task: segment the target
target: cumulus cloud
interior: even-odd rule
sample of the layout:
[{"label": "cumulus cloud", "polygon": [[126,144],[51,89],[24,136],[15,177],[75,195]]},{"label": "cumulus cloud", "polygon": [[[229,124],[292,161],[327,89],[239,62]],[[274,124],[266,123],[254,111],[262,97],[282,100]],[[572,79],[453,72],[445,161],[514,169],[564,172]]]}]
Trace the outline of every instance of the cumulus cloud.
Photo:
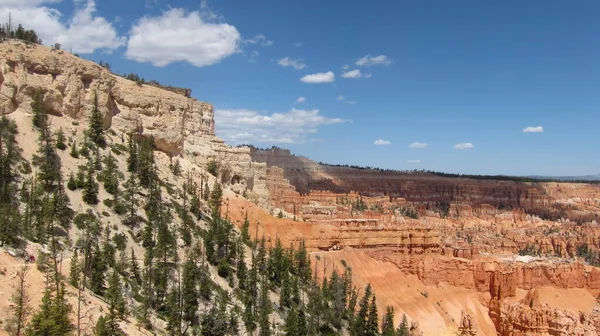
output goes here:
[{"label": "cumulus cloud", "polygon": [[385,140],[381,139],[377,139],[379,140],[374,141],[374,144],[377,145],[390,145],[391,143],[392,142]]},{"label": "cumulus cloud", "polygon": [[543,132],[543,127],[541,126],[530,126],[523,129],[523,132],[528,133],[539,133]]},{"label": "cumulus cloud", "polygon": [[257,111],[242,109],[233,110],[223,109],[217,109],[215,112],[215,117],[217,128],[217,135],[222,138],[233,143],[258,143],[262,142],[277,143],[305,143],[311,135],[317,132],[318,128],[325,125],[339,124],[348,121],[338,118],[329,118],[320,114],[318,109],[308,110],[302,110],[293,108],[285,113],[264,114]]},{"label": "cumulus cloud", "polygon": [[185,61],[197,67],[209,66],[218,63],[225,58],[239,51],[240,34],[235,27],[226,23],[217,23],[209,22],[211,15],[204,15],[198,11],[187,12],[181,8],[172,8],[155,17],[145,16],[133,25],[127,47],[126,57],[139,62],[149,62],[156,66],[162,67],[174,62]]},{"label": "cumulus cloud", "polygon": [[296,103],[302,103],[306,101],[306,98],[304,97],[299,97],[296,101]]},{"label": "cumulus cloud", "polygon": [[336,100],[340,100],[341,101],[345,100],[345,97],[342,95],[340,95],[336,97]]},{"label": "cumulus cloud", "polygon": [[300,80],[305,83],[329,83],[334,82],[335,78],[335,74],[331,71],[329,71],[325,73],[318,73],[307,75],[301,78]]},{"label": "cumulus cloud", "polygon": [[296,47],[299,47],[303,45],[305,43],[301,42],[298,42],[294,44]]},{"label": "cumulus cloud", "polygon": [[389,65],[393,62],[390,58],[385,55],[382,55],[376,56],[367,55],[357,60],[355,64],[359,66],[364,66],[383,65]]},{"label": "cumulus cloud", "polygon": [[425,148],[429,145],[426,143],[414,142],[409,145],[410,148]]},{"label": "cumulus cloud", "polygon": [[270,46],[274,44],[274,41],[270,40],[267,39],[265,35],[261,34],[259,34],[250,39],[246,39],[242,42],[249,44],[258,44],[262,46]]},{"label": "cumulus cloud", "polygon": [[454,145],[454,149],[460,149],[458,150],[466,149],[470,149],[474,148],[474,145],[471,143],[461,143]]},{"label": "cumulus cloud", "polygon": [[416,164],[420,163],[420,160],[407,160],[407,163]]},{"label": "cumulus cloud", "polygon": [[363,75],[359,69],[354,69],[356,70],[352,70],[342,73],[342,77],[345,78],[355,78],[353,79],[361,78]]},{"label": "cumulus cloud", "polygon": [[50,0],[30,0],[26,1],[0,0],[0,21],[7,22],[10,13],[14,26],[20,24],[35,31],[45,44],[60,43],[63,49],[71,50],[77,53],[92,53],[97,50],[102,50],[110,52],[125,44],[126,39],[120,36],[114,26],[103,17],[95,16],[96,4],[93,0],[84,1],[80,0],[74,0],[75,8],[71,17],[66,19],[66,23],[60,22],[63,15],[59,10],[42,5],[58,2]]},{"label": "cumulus cloud", "polygon": [[0,0],[0,6],[3,7],[35,7],[43,4],[58,3],[62,1],[63,0]]},{"label": "cumulus cloud", "polygon": [[292,59],[289,57],[285,57],[279,60],[278,61],[278,65],[285,67],[292,67],[295,69],[302,69],[307,65],[300,59],[296,60]]}]

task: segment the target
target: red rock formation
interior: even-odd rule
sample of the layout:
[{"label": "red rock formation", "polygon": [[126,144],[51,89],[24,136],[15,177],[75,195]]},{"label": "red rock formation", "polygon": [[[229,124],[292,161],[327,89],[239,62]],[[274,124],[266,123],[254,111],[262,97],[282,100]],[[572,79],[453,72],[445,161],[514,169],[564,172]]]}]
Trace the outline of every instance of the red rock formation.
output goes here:
[{"label": "red rock formation", "polygon": [[546,304],[541,305],[538,291],[534,289],[529,291],[524,299],[517,303],[513,304],[506,304],[496,298],[492,298],[490,305],[490,315],[496,327],[497,335],[502,336],[549,335],[600,335],[600,311],[595,310],[590,314],[580,312],[578,313],[552,308]]},{"label": "red rock formation", "polygon": [[478,330],[476,321],[474,319],[471,315],[462,310],[459,325],[459,336],[473,336],[477,335],[477,330]]}]

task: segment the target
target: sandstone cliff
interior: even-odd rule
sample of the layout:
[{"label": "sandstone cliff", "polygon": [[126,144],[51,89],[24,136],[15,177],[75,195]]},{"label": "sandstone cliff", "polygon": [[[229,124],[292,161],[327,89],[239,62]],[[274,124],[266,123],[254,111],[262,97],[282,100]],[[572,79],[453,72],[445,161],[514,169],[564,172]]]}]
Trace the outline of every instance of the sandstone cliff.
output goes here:
[{"label": "sandstone cliff", "polygon": [[[266,150],[252,148],[250,154],[253,161],[266,163],[268,167],[278,167],[282,170],[273,169],[269,170],[268,179],[273,202],[280,204],[297,202],[299,196],[309,195],[315,192],[329,191],[335,194],[346,194],[355,192],[363,196],[376,197],[385,197],[389,199],[401,199],[416,204],[423,211],[441,204],[448,207],[449,213],[453,215],[469,215],[492,216],[500,209],[512,208],[523,209],[528,213],[554,219],[562,217],[572,217],[576,219],[585,219],[580,212],[568,211],[569,207],[547,193],[548,183],[527,183],[523,182],[443,177],[427,173],[402,172],[319,164],[304,157],[292,155],[289,150],[274,147]],[[600,188],[593,187],[586,196],[593,202],[593,196],[600,194]]]},{"label": "sandstone cliff", "polygon": [[188,97],[188,91],[180,93],[145,84],[141,85],[116,75],[95,63],[81,58],[65,51],[13,40],[8,40],[0,43],[0,114],[9,114],[19,109],[31,113],[30,105],[35,92],[42,92],[45,109],[54,116],[65,116],[75,119],[86,119],[91,113],[95,96],[98,100],[98,106],[104,117],[105,126],[127,133],[138,133],[144,136],[153,136],[158,149],[172,156],[181,155],[203,167],[210,159],[221,163],[220,179],[240,192],[253,191],[257,201],[263,203],[266,198],[266,165],[259,163],[253,163],[247,147],[233,148],[226,145],[215,136],[213,105]]}]

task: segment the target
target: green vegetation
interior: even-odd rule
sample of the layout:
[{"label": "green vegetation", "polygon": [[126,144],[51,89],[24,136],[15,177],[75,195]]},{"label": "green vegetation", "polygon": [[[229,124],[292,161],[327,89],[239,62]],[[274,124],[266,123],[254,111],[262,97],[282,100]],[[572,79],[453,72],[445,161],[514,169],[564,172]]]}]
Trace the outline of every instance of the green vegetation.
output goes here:
[{"label": "green vegetation", "polygon": [[[170,335],[237,335],[246,332],[265,336],[283,332],[287,335],[380,335],[392,335],[394,330],[393,312],[390,307],[380,325],[375,296],[370,286],[360,290],[352,284],[352,270],[342,261],[342,273],[315,274],[320,258],[313,266],[304,240],[286,247],[277,236],[271,240],[251,235],[250,220],[247,213],[239,231],[232,222],[223,203],[223,185],[212,177],[194,181],[191,171],[183,172],[179,160],[175,158],[169,168],[176,181],[159,178],[170,172],[155,162],[154,139],[135,133],[121,139],[120,147],[114,143],[115,133],[105,132],[97,96],[84,136],[77,139],[66,139],[62,129],[53,129],[43,105],[43,94],[37,91],[31,106],[38,147],[28,174],[20,172],[27,162],[22,156],[16,138],[18,130],[14,122],[5,117],[0,118],[0,240],[3,245],[20,246],[30,240],[48,247],[37,259],[39,270],[46,273],[43,304],[28,318],[28,297],[25,287],[15,293],[12,328],[17,334],[36,335],[68,335],[82,332],[84,292],[88,291],[100,297],[109,306],[90,327],[96,335],[124,335],[119,322],[136,320],[145,328],[160,333],[163,324]],[[208,164],[208,170],[213,176],[224,175],[225,170],[212,159]],[[60,274],[62,259],[71,257],[71,266],[66,278]],[[368,210],[361,196],[351,201],[356,211]],[[68,144],[71,166],[63,168],[61,160]],[[77,292],[76,305],[67,303],[67,292]],[[273,324],[273,315],[279,315],[285,324],[278,327]],[[71,209],[70,195],[82,200]],[[112,154],[117,147],[124,155]],[[71,314],[77,317],[74,322],[68,319]],[[153,325],[157,319],[165,322]],[[118,170],[126,165],[126,172]]]}]

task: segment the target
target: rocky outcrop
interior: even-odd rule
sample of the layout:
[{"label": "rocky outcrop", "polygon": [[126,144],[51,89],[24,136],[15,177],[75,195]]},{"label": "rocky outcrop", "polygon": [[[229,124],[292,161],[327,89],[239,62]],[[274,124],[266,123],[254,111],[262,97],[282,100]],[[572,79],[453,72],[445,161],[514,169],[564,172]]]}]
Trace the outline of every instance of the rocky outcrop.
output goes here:
[{"label": "rocky outcrop", "polygon": [[166,89],[155,85],[139,84],[116,75],[97,64],[61,50],[14,40],[0,42],[0,114],[9,114],[19,109],[27,113],[31,112],[30,104],[36,91],[43,93],[43,106],[50,114],[84,120],[90,116],[96,98],[106,126],[127,133],[134,133],[153,138],[158,149],[172,156],[181,155],[202,166],[215,159],[222,168],[219,174],[222,181],[233,186],[238,192],[252,191],[259,202],[264,203],[267,197],[266,184],[266,164],[252,162],[249,147],[233,148],[226,145],[215,136],[213,105],[189,97],[189,90],[170,87]]},{"label": "rocky outcrop", "polygon": [[478,330],[476,321],[475,320],[472,315],[467,313],[466,314],[464,310],[462,310],[459,325],[459,336],[473,336],[477,335],[477,330]]},{"label": "rocky outcrop", "polygon": [[538,291],[534,289],[529,291],[524,299],[519,302],[512,304],[507,304],[494,297],[490,303],[490,316],[496,327],[497,334],[500,336],[514,336],[537,335],[541,336],[552,335],[572,335],[591,336],[600,334],[600,311],[596,310],[589,314],[581,312],[577,313],[559,309],[552,308],[546,304],[541,304]]}]

